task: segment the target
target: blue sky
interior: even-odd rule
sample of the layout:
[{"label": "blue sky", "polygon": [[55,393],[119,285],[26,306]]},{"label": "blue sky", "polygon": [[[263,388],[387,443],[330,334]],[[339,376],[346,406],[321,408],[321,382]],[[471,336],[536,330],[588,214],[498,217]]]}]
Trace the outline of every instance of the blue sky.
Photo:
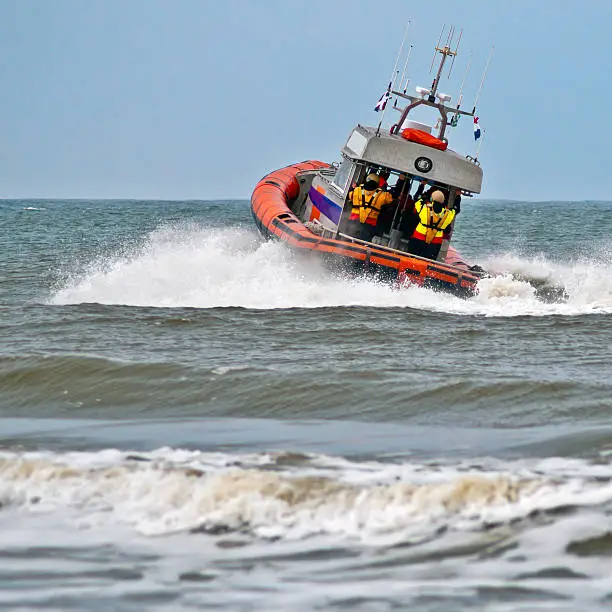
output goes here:
[{"label": "blue sky", "polygon": [[[479,102],[480,124],[486,131],[480,154],[484,171],[483,197],[527,199],[612,199],[612,174],[608,151],[612,133],[612,113],[608,112],[611,1],[585,0],[581,5],[565,0],[478,0],[423,2],[396,0],[380,3],[358,0],[252,0],[0,0],[0,197],[87,197],[184,199],[248,198],[256,181],[268,171],[304,159],[338,160],[340,148],[355,123],[375,125],[380,117],[372,109],[389,79],[408,18],[412,22],[408,41],[414,45],[409,71],[411,85],[429,86],[432,51],[443,23],[453,23],[465,31],[451,80],[444,79],[440,89],[456,97],[471,51],[473,59],[464,94],[464,108],[471,107],[492,44],[495,51]],[[475,153],[470,119],[451,133],[451,147],[465,153]],[[384,123],[389,124],[397,114],[387,111]]]}]

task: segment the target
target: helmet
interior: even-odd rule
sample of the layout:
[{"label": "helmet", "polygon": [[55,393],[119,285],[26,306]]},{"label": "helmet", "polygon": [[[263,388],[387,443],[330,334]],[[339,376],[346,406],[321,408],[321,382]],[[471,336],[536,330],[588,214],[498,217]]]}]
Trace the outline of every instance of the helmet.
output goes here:
[{"label": "helmet", "polygon": [[377,183],[379,183],[380,179],[379,175],[378,175],[374,173],[371,173],[367,175],[366,181],[374,181]]},{"label": "helmet", "polygon": [[440,203],[444,203],[445,199],[443,192],[439,190],[435,190],[431,195],[430,197],[431,201],[434,201]]}]

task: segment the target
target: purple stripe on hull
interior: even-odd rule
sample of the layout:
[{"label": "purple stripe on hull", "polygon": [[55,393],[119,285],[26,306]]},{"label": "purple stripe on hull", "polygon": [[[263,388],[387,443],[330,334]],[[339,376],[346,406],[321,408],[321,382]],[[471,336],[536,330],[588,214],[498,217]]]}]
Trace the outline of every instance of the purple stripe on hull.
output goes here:
[{"label": "purple stripe on hull", "polygon": [[341,207],[322,194],[314,188],[309,189],[309,196],[313,205],[324,215],[335,223],[339,222],[342,211]]}]

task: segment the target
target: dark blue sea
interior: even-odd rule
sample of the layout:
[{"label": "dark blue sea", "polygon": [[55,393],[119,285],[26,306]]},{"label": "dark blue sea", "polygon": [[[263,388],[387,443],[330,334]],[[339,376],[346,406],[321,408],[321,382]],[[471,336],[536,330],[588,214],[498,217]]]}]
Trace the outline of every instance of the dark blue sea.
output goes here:
[{"label": "dark blue sea", "polygon": [[[465,300],[416,287],[395,287],[335,274],[318,260],[291,252],[283,244],[263,241],[253,226],[247,201],[188,201],[0,200],[0,606],[1,610],[228,611],[424,611],[609,610],[612,606],[612,280],[610,269],[611,202],[523,202],[476,200],[465,202],[456,224],[455,245],[464,257],[490,271],[476,297]],[[561,288],[563,299],[542,299],[538,286]]]}]

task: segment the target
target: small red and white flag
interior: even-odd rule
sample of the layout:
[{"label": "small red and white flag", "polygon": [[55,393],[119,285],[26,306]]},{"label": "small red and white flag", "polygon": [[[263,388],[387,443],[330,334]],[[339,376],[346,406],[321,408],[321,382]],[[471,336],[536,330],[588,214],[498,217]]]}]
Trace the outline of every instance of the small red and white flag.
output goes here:
[{"label": "small red and white flag", "polygon": [[479,124],[479,117],[474,116],[474,136],[475,140],[478,140],[481,136],[481,130]]}]

